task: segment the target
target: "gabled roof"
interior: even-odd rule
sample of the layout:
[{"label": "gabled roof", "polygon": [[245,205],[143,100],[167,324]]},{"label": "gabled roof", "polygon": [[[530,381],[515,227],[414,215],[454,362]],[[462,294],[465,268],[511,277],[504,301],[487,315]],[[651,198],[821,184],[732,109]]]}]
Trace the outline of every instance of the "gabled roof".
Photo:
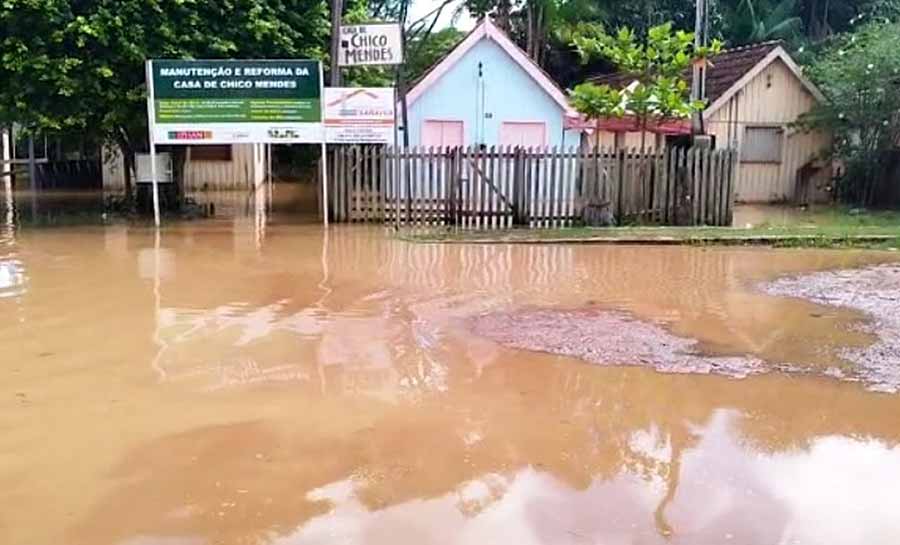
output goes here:
[{"label": "gabled roof", "polygon": [[[706,73],[706,97],[709,105],[704,111],[704,115],[710,115],[728,102],[728,100],[751,80],[774,61],[779,58],[819,102],[824,100],[823,94],[802,74],[800,69],[784,48],[782,41],[768,41],[722,51],[708,60],[710,64]],[[636,79],[633,75],[622,72],[588,78],[588,81],[599,84],[607,84],[615,88],[622,88],[632,83]],[[686,81],[690,82],[691,76],[689,72],[684,75]]]},{"label": "gabled roof", "polygon": [[484,17],[474,29],[448,54],[440,61],[432,67],[426,73],[413,87],[407,94],[407,103],[412,104],[419,98],[444,75],[471,49],[483,39],[492,40],[499,46],[567,113],[573,112],[566,95],[559,86],[500,29],[493,23],[489,17]]}]

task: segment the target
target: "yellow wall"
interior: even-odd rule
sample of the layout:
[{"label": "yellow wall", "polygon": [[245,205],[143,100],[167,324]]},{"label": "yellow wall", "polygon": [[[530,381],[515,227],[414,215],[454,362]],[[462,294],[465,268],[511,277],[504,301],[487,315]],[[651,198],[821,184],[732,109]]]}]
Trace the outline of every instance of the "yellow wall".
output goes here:
[{"label": "yellow wall", "polygon": [[[185,165],[185,181],[183,189],[187,192],[204,189],[249,189],[263,182],[265,170],[263,144],[233,144],[232,149],[232,161],[187,161]],[[105,191],[115,192],[124,191],[124,162],[118,148],[105,148],[103,152],[103,187]]]},{"label": "yellow wall", "polygon": [[[830,135],[823,133],[804,133],[787,126],[813,107],[816,100],[780,59],[776,59],[724,105],[707,117],[707,131],[716,137],[717,147],[731,146],[740,150],[746,126],[778,126],[784,128],[782,159],[778,164],[739,163],[736,185],[736,199],[741,202],[774,202],[794,199],[797,171],[817,154],[831,145]],[[817,176],[815,183],[823,187],[829,183],[831,174],[830,168],[824,168]]]},{"label": "yellow wall", "polygon": [[234,144],[232,148],[232,161],[207,161],[187,160],[185,166],[185,191],[201,190],[205,188],[212,189],[241,189],[253,187],[262,182],[265,170],[263,145],[257,144]]},{"label": "yellow wall", "polygon": [[[601,131],[600,136],[600,147],[603,149],[610,149],[617,148],[629,150],[641,150],[641,132],[619,133],[617,140],[616,133]],[[656,150],[657,136],[651,132],[646,135],[645,149],[649,151]],[[596,141],[595,136],[592,134],[587,137],[590,147],[593,147]]]}]

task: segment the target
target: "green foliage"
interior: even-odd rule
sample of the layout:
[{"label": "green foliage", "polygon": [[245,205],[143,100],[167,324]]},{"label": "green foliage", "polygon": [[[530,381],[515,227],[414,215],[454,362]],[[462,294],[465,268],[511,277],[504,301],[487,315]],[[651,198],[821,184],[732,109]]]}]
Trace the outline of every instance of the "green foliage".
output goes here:
[{"label": "green foliage", "polygon": [[[375,66],[356,66],[342,68],[342,81],[345,86],[356,87],[376,87],[393,85],[395,74],[393,67]],[[365,0],[345,3],[342,18],[344,24],[360,24],[378,20],[370,14],[371,7]],[[330,58],[327,64],[330,70],[331,64]]]},{"label": "green foliage", "polygon": [[734,14],[734,22],[730,35],[733,43],[737,45],[775,39],[793,39],[798,36],[802,27],[802,20],[797,14],[798,0],[782,0],[776,3],[766,0],[741,0]]},{"label": "green foliage", "polygon": [[855,33],[833,40],[807,71],[828,99],[800,120],[804,128],[830,131],[834,136],[833,156],[843,162],[846,172],[838,185],[839,196],[849,201],[872,205],[876,197],[877,182],[883,167],[882,162],[885,151],[893,149],[900,139],[900,50],[900,24],[868,24]]},{"label": "green foliage", "polygon": [[591,83],[583,83],[574,87],[570,93],[570,100],[573,107],[587,118],[595,120],[607,117],[619,117],[624,115],[624,107],[621,95],[618,91],[605,84],[599,85]]},{"label": "green foliage", "polygon": [[588,119],[599,119],[605,117],[619,117],[626,114],[634,115],[644,128],[649,119],[663,120],[671,118],[685,117],[702,108],[704,104],[688,100],[689,88],[683,76],[694,62],[702,62],[710,55],[719,51],[722,45],[716,40],[710,46],[695,48],[693,34],[679,30],[673,31],[671,22],[650,28],[644,41],[638,41],[636,34],[628,28],[622,28],[614,35],[576,36],[574,40],[575,47],[584,62],[599,56],[609,59],[621,72],[634,76],[635,83],[625,88],[617,90],[589,83],[578,85],[571,93],[573,106]]},{"label": "green foliage", "polygon": [[[588,0],[465,0],[464,5],[475,18],[490,14],[529,55],[559,81],[566,83],[583,79],[586,71],[573,68],[572,36],[578,26],[594,25],[598,28],[631,28],[638,36],[644,36],[650,28],[669,21],[677,28],[694,29],[696,0],[646,0],[612,3]],[[707,0],[709,34],[735,46],[760,41],[779,39],[786,40],[790,49],[803,51],[836,34],[850,31],[863,22],[900,21],[900,0]]]},{"label": "green foliage", "polygon": [[16,122],[34,130],[57,130],[76,129],[115,142],[128,151],[142,146],[146,140],[145,60],[152,58],[323,58],[328,29],[327,9],[323,0],[252,0],[243,1],[151,0],[1,0],[0,5],[0,102],[0,123]]},{"label": "green foliage", "polygon": [[414,81],[423,75],[428,69],[439,61],[455,47],[464,37],[465,33],[452,27],[448,27],[426,36],[417,37],[408,44],[407,53],[406,73],[409,80]]}]

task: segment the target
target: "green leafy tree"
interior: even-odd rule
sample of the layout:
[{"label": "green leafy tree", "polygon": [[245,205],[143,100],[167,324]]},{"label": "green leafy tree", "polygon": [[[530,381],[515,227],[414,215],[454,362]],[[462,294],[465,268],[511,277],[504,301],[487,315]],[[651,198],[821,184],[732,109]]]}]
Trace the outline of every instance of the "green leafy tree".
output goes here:
[{"label": "green leafy tree", "polygon": [[884,166],[885,151],[894,149],[900,141],[900,54],[900,23],[866,25],[857,32],[834,39],[806,71],[828,100],[800,119],[804,128],[830,131],[834,136],[833,157],[844,165],[844,174],[837,182],[838,196],[846,201],[864,205],[877,204],[877,188]]},{"label": "green leafy tree", "polygon": [[327,8],[322,0],[256,0],[211,2],[192,0],[2,0],[0,10],[0,123],[18,123],[31,130],[57,131],[78,130],[120,147],[129,168],[134,152],[147,146],[145,60],[155,58],[323,58],[328,34]]},{"label": "green leafy tree", "polygon": [[[507,32],[525,51],[527,55],[542,67],[546,67],[550,59],[560,56],[555,54],[568,49],[570,41],[565,39],[576,27],[588,25],[602,25],[602,19],[607,15],[603,5],[592,0],[523,0],[516,2],[509,0],[465,0],[464,5],[475,18],[479,18],[490,15],[498,26]],[[560,65],[565,66],[565,58],[562,58]],[[556,72],[555,67],[551,67],[551,72]]]},{"label": "green leafy tree", "polygon": [[649,28],[645,41],[639,41],[635,33],[627,28],[622,28],[613,36],[603,34],[574,37],[574,45],[584,61],[600,56],[606,58],[623,73],[633,76],[634,83],[622,89],[614,89],[588,82],[577,86],[571,92],[573,106],[588,119],[601,120],[606,117],[620,117],[627,114],[635,117],[642,133],[642,152],[646,147],[646,131],[650,121],[663,122],[671,119],[688,117],[705,106],[702,102],[690,100],[685,75],[695,62],[704,62],[708,56],[719,51],[722,45],[716,39],[709,47],[694,47],[694,34],[678,30],[674,32],[671,22]]},{"label": "green leafy tree", "polygon": [[731,42],[738,45],[776,39],[785,39],[792,40],[798,37],[802,28],[802,19],[798,14],[798,0],[782,0],[776,3],[765,0],[741,0],[731,18],[732,22],[729,35]]},{"label": "green leafy tree", "polygon": [[406,74],[412,82],[420,77],[431,67],[438,62],[452,50],[464,37],[465,33],[453,27],[447,27],[427,36],[418,37],[408,44],[408,52],[406,67]]},{"label": "green leafy tree", "polygon": [[595,145],[600,146],[601,123],[604,119],[612,117],[620,117],[626,113],[620,92],[606,84],[583,83],[576,86],[570,93],[570,99],[572,106],[587,119],[594,120],[596,124],[595,133],[596,140]]}]

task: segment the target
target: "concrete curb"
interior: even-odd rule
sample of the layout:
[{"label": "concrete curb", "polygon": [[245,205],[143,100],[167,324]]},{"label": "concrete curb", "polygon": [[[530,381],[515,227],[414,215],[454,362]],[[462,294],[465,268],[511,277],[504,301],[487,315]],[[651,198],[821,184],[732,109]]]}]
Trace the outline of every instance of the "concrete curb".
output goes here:
[{"label": "concrete curb", "polygon": [[751,245],[768,245],[785,242],[819,242],[827,244],[848,243],[879,243],[900,239],[899,235],[862,235],[844,236],[822,235],[770,235],[677,237],[657,236],[635,237],[570,237],[548,238],[450,238],[446,239],[434,238],[417,238],[413,236],[400,236],[401,240],[419,244],[564,244],[633,245],[662,245],[666,246],[683,245],[707,245],[728,246]]}]

